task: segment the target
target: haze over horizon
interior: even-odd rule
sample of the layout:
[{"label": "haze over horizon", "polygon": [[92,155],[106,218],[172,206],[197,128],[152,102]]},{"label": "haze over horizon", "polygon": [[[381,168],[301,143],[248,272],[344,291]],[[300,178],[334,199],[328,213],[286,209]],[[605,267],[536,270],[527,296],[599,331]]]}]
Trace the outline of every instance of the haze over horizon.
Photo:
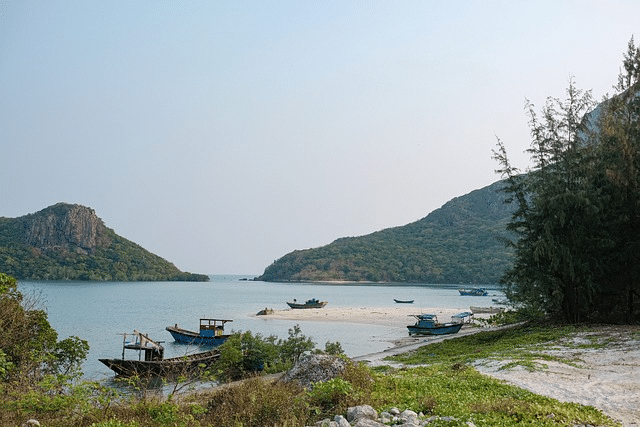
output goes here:
[{"label": "haze over horizon", "polygon": [[19,217],[60,202],[91,206],[110,229],[187,271],[209,274],[261,274],[271,262],[291,251],[325,245],[340,237],[363,235],[416,221],[453,198],[498,181],[491,153],[498,137],[504,142],[515,165],[525,168],[530,139],[524,107],[527,98],[540,108],[548,96],[563,98],[571,75],[580,89],[591,90],[596,101],[612,91],[630,38],[638,33],[639,1],[521,1],[293,2],[91,2],[54,0],[45,2],[0,1],[0,216]]}]

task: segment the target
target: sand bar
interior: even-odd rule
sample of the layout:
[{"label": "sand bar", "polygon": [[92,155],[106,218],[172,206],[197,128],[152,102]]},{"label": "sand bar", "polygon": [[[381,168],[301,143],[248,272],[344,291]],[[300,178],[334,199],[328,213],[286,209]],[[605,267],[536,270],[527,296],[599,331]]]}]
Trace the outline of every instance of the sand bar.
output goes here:
[{"label": "sand bar", "polygon": [[[365,324],[390,326],[395,327],[403,327],[414,322],[413,315],[424,313],[436,314],[441,322],[449,322],[453,314],[469,311],[469,307],[454,309],[431,307],[425,308],[411,304],[398,304],[397,306],[383,307],[327,307],[320,309],[295,309],[275,310],[266,317],[275,319],[309,321],[318,321]],[[489,315],[481,315],[486,317]]]}]

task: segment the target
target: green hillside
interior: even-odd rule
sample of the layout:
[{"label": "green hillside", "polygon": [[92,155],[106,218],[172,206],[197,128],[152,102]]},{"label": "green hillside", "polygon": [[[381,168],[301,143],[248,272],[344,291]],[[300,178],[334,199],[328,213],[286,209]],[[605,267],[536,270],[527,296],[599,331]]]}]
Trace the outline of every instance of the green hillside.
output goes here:
[{"label": "green hillside", "polygon": [[208,281],[208,276],[180,271],[175,265],[118,235],[111,229],[107,228],[93,210],[84,206],[59,203],[36,213],[17,218],[0,217],[0,272],[4,273],[19,279],[44,280],[144,281]]},{"label": "green hillside", "polygon": [[498,191],[502,185],[501,181],[450,201],[424,218],[408,225],[382,230],[365,236],[341,238],[323,247],[294,251],[284,256],[265,269],[264,274],[256,279],[266,281],[352,281],[469,284],[488,284],[497,283],[503,271],[510,266],[511,253],[500,240],[507,237],[505,226],[511,215],[511,206],[503,204],[504,194]]}]

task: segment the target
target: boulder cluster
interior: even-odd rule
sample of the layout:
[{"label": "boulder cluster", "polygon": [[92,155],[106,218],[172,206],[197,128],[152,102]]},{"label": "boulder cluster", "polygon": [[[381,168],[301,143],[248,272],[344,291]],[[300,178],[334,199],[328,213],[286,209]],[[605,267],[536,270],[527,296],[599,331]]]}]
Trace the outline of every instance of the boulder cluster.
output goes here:
[{"label": "boulder cluster", "polygon": [[[346,418],[342,415],[336,415],[333,420],[327,419],[318,422],[312,427],[385,427],[389,425],[404,427],[420,427],[427,426],[434,421],[439,420],[446,422],[456,421],[454,417],[439,417],[437,416],[425,417],[422,413],[418,414],[410,410],[401,411],[397,408],[393,408],[388,411],[384,411],[379,414],[374,408],[368,405],[362,405],[348,408]],[[472,422],[465,423],[470,427],[476,427]]]}]

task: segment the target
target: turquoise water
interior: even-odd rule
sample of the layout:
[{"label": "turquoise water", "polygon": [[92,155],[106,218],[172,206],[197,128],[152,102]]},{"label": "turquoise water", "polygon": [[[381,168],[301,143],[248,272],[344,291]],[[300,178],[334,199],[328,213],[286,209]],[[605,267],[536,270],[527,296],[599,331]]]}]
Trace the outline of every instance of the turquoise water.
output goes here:
[{"label": "turquoise water", "polygon": [[[113,377],[113,373],[97,359],[122,357],[122,333],[131,333],[135,329],[158,341],[164,341],[165,357],[178,356],[196,349],[176,344],[164,327],[177,323],[184,328],[197,331],[200,317],[232,319],[224,328],[228,332],[249,330],[264,336],[274,335],[284,339],[292,327],[299,323],[303,334],[311,338],[322,349],[327,341],[339,341],[348,356],[354,357],[391,348],[390,340],[407,335],[406,328],[372,326],[355,324],[282,320],[255,315],[260,309],[271,308],[278,310],[287,309],[286,301],[315,298],[328,301],[332,307],[383,307],[396,305],[392,299],[414,299],[417,313],[423,307],[434,307],[468,309],[469,305],[490,305],[491,299],[487,297],[460,297],[457,290],[461,285],[359,285],[287,284],[245,281],[239,279],[252,276],[231,276],[213,275],[210,282],[90,282],[20,281],[19,288],[25,295],[35,298],[47,312],[50,323],[58,332],[60,340],[69,336],[77,336],[88,341],[91,349],[82,370],[87,379],[100,380]],[[490,290],[489,295],[503,295],[495,290]]]}]

